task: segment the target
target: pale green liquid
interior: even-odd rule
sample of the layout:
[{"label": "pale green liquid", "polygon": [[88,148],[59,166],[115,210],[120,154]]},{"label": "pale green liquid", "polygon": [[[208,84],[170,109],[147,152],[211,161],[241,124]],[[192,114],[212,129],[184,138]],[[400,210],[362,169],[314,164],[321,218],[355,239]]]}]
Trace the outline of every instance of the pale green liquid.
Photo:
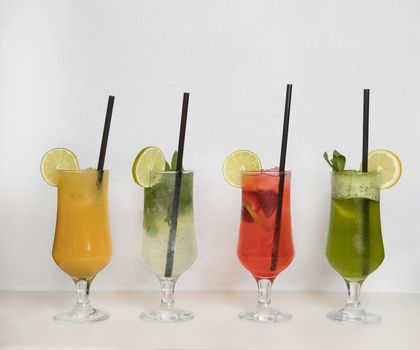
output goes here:
[{"label": "pale green liquid", "polygon": [[[143,230],[141,241],[140,257],[146,267],[156,274],[158,278],[163,279],[165,274],[170,226],[169,224],[172,204],[175,174],[171,173],[164,173],[161,177],[160,182],[151,188],[145,188],[145,195]],[[183,174],[181,188],[176,238],[172,279],[176,279],[192,265],[197,256],[197,250],[193,214],[192,187],[192,174]]]}]

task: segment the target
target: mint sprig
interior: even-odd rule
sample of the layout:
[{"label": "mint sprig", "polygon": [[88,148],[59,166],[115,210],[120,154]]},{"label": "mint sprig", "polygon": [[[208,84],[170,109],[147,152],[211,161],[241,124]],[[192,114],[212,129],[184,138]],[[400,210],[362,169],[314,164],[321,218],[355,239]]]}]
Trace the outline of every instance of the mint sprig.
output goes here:
[{"label": "mint sprig", "polygon": [[[175,150],[172,156],[170,168],[170,170],[175,171],[176,171],[177,157],[178,159],[178,152],[176,151]],[[184,170],[183,166],[182,168],[182,172]]]},{"label": "mint sprig", "polygon": [[333,171],[333,172],[337,172],[342,171],[345,169],[346,159],[347,158],[336,150],[334,150],[333,152],[333,156],[330,160],[326,151],[323,155],[324,158],[331,167]]}]

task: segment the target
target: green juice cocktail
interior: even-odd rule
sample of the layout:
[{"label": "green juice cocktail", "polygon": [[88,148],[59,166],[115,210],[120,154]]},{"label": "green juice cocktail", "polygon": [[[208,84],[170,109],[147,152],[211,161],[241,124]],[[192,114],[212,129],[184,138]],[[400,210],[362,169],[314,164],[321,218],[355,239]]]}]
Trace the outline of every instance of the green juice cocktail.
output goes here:
[{"label": "green juice cocktail", "polygon": [[326,315],[330,320],[350,324],[374,324],[382,321],[380,316],[366,312],[362,307],[360,301],[360,289],[366,278],[380,266],[384,259],[384,248],[382,238],[380,215],[380,191],[395,186],[401,175],[401,163],[398,157],[391,151],[381,149],[372,151],[363,157],[362,166],[365,171],[345,170],[346,157],[334,149],[332,159],[324,152],[324,158],[332,168],[331,181],[331,199],[330,220],[326,255],[330,264],[345,280],[347,288],[347,302],[344,308],[330,312]]},{"label": "green juice cocktail", "polygon": [[331,266],[348,282],[363,282],[367,276],[378,268],[384,259],[384,251],[382,239],[380,218],[378,177],[377,173],[363,173],[354,171],[333,172],[331,181],[332,193],[329,231],[326,255]]}]

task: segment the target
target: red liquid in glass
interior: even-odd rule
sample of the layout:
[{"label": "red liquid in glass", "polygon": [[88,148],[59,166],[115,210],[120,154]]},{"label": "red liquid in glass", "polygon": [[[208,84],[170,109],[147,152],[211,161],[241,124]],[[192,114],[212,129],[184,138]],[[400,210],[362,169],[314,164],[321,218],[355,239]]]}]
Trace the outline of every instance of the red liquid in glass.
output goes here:
[{"label": "red liquid in glass", "polygon": [[243,174],[242,199],[242,210],[237,254],[241,263],[247,270],[251,272],[256,280],[265,279],[274,280],[278,274],[290,264],[294,256],[294,251],[292,237],[290,205],[290,173],[285,174],[280,230],[279,243],[277,251],[278,256],[276,265],[274,270],[271,270],[272,266],[272,259],[274,243],[274,229],[278,203],[279,172],[274,171],[268,171],[264,172],[248,173]]}]

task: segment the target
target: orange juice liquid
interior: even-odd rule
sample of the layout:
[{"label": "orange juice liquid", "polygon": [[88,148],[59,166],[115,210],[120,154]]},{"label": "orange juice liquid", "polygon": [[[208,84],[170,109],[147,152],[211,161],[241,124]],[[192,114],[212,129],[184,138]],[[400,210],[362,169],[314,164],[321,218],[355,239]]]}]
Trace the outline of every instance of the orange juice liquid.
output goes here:
[{"label": "orange juice liquid", "polygon": [[109,263],[112,255],[112,249],[108,216],[108,171],[104,171],[102,182],[98,186],[98,171],[93,169],[78,171],[60,171],[58,177],[58,202],[56,228],[52,255],[55,262],[66,273],[76,280],[83,279],[90,280]]}]

